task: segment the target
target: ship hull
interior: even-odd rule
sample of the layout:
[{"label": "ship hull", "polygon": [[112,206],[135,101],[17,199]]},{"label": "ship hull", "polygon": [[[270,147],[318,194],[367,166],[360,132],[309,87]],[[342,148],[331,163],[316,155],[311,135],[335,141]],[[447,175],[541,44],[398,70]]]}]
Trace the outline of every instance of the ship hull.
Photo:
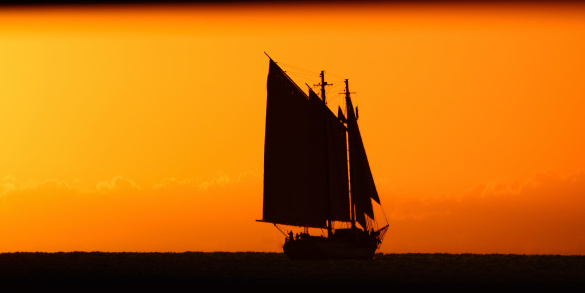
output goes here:
[{"label": "ship hull", "polygon": [[287,240],[283,246],[283,250],[286,256],[292,259],[373,259],[379,243],[378,239],[374,237],[352,239],[342,238],[331,238],[311,236],[308,235],[303,238],[290,241]]}]

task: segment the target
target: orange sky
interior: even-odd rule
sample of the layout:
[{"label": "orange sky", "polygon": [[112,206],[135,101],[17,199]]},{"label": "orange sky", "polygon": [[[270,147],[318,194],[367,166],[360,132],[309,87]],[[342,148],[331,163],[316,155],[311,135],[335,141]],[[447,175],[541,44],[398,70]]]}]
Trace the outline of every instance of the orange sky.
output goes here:
[{"label": "orange sky", "polygon": [[338,5],[142,6],[71,8],[0,8],[0,209],[0,251],[281,251],[283,236],[273,225],[254,222],[262,217],[262,186],[266,80],[269,54],[301,85],[318,83],[320,70],[325,70],[329,83],[329,106],[334,107],[341,102],[342,80],[348,77],[354,101],[360,108],[360,127],[377,187],[390,227],[380,251],[387,253],[426,252],[465,253],[585,254],[585,139],[581,133],[585,123],[585,6],[574,4],[454,5],[421,3],[349,6]]}]

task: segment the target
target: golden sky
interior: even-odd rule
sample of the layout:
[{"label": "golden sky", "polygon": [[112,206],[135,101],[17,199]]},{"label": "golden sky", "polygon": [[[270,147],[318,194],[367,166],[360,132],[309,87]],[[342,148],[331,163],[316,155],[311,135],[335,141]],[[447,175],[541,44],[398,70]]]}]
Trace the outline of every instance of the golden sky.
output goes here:
[{"label": "golden sky", "polygon": [[380,251],[385,253],[430,252],[463,253],[585,254],[585,144],[585,5],[576,4],[537,4],[455,4],[283,5],[214,5],[0,8],[0,251],[281,251],[284,237],[273,225],[254,222],[262,217],[262,187],[264,132],[268,54],[300,85],[318,83],[320,69],[327,72],[329,105],[333,108],[341,102],[342,80],[348,77],[355,105],[360,107],[360,127],[377,187],[390,227]]}]

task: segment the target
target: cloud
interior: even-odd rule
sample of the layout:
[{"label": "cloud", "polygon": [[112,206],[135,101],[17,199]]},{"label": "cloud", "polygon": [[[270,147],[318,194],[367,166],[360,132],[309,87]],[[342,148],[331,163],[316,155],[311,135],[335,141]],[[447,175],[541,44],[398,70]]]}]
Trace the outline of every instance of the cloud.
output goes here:
[{"label": "cloud", "polygon": [[74,188],[72,185],[62,181],[52,180],[53,179],[49,179],[44,181],[43,181],[25,189],[33,189],[41,191],[46,191],[65,190],[73,190]]},{"label": "cloud", "polygon": [[156,189],[161,188],[175,188],[181,186],[189,185],[193,184],[194,180],[192,179],[185,179],[181,180],[174,178],[164,178],[161,183],[157,183],[152,187]]},{"label": "cloud", "polygon": [[0,196],[1,196],[10,192],[14,190],[16,190],[15,179],[15,177],[11,175],[5,175],[0,182]]},{"label": "cloud", "polygon": [[14,178],[4,180],[15,187],[2,198],[6,201],[0,203],[0,230],[2,234],[0,241],[0,252],[19,251],[194,251],[242,251],[279,251],[282,240],[278,231],[271,225],[261,224],[254,220],[261,218],[262,191],[262,181],[260,177],[245,174],[236,176],[222,176],[207,181],[212,183],[203,188],[195,180],[168,178],[150,188],[141,188],[133,180],[119,176],[99,183],[92,189],[80,189],[75,184],[49,180],[20,189]]},{"label": "cloud", "polygon": [[153,189],[165,188],[184,188],[182,189],[189,188],[203,190],[231,184],[237,183],[243,180],[249,180],[250,178],[263,179],[260,175],[254,173],[248,172],[246,173],[241,173],[234,177],[227,174],[220,173],[208,180],[197,182],[193,179],[187,179],[167,178],[163,179],[160,183],[154,184]]},{"label": "cloud", "polygon": [[224,174],[220,174],[209,181],[205,181],[199,184],[199,187],[203,189],[206,189],[210,187],[211,186],[216,185],[227,184],[231,182],[232,180],[229,175]]},{"label": "cloud", "polygon": [[585,237],[582,232],[585,228],[585,174],[580,173],[563,178],[552,172],[536,173],[531,180],[523,183],[506,183],[478,186],[462,195],[420,198],[396,198],[389,204],[391,208],[389,212],[390,231],[387,237],[386,249],[396,252],[499,253],[543,254],[585,254]]},{"label": "cloud", "polygon": [[97,184],[96,187],[97,190],[102,192],[115,191],[125,191],[140,190],[141,188],[133,181],[129,179],[125,178],[121,176],[117,176],[110,180],[106,181],[102,181]]}]

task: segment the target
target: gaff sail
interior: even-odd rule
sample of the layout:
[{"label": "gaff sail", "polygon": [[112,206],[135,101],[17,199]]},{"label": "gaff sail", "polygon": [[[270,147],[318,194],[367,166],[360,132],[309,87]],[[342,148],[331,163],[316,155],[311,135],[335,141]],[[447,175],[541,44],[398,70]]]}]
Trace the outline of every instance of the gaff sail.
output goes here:
[{"label": "gaff sail", "polygon": [[328,220],[349,221],[351,216],[350,212],[346,144],[346,128],[314,93],[307,96],[282,70],[274,61],[270,60],[267,88],[267,101],[264,160],[264,186],[263,221],[291,225],[325,228]]}]

